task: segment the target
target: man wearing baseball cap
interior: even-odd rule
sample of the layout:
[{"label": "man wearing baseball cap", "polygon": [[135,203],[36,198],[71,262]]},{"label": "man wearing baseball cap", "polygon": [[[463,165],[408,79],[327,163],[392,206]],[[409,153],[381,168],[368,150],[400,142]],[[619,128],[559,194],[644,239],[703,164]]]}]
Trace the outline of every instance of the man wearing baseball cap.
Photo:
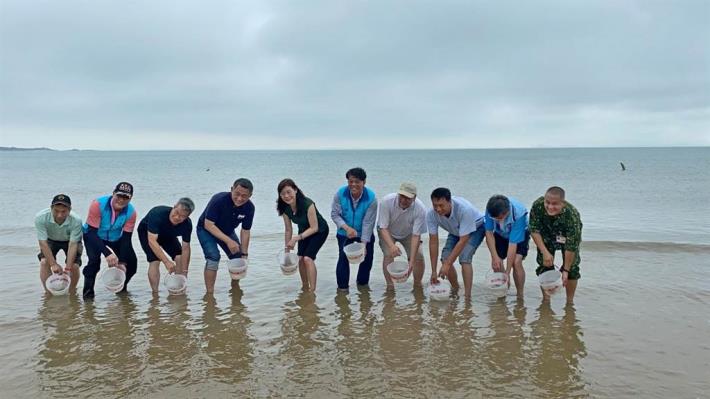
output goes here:
[{"label": "man wearing baseball cap", "polygon": [[401,250],[396,244],[400,243],[404,249],[409,263],[408,275],[414,272],[414,286],[420,286],[424,272],[424,257],[420,249],[421,235],[427,233],[426,218],[426,209],[422,201],[417,198],[417,189],[413,183],[402,182],[398,192],[385,195],[379,204],[378,227],[379,245],[383,253],[383,272],[388,288],[393,288],[393,283],[386,268],[397,257],[402,255]]},{"label": "man wearing baseball cap", "polygon": [[[82,236],[82,219],[71,210],[71,198],[64,194],[59,194],[53,197],[50,207],[39,212],[35,218],[35,226],[39,243],[40,251],[37,256],[40,262],[40,278],[44,287],[47,279],[52,273],[69,273],[71,278],[70,289],[72,293],[77,284],[79,276],[79,267],[81,263],[82,246],[81,242]],[[64,251],[66,258],[65,266],[63,268],[58,264],[56,256],[60,250]]]},{"label": "man wearing baseball cap", "polygon": [[116,186],[112,194],[97,198],[91,204],[86,222],[83,227],[85,245],[89,261],[83,271],[84,277],[83,297],[88,300],[94,297],[94,285],[96,276],[100,270],[101,256],[103,254],[109,267],[116,267],[120,263],[125,265],[126,279],[122,293],[126,291],[127,284],[136,272],[137,266],[137,258],[131,240],[137,217],[136,211],[130,202],[134,193],[132,184],[126,182],[120,182]]}]

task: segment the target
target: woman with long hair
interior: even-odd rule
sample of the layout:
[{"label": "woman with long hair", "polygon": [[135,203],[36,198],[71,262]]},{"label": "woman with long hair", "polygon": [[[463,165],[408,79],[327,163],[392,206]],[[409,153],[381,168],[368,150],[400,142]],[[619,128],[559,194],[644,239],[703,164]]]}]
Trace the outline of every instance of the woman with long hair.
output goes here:
[{"label": "woman with long hair", "polygon": [[[305,196],[292,179],[286,178],[279,183],[277,189],[278,196],[277,203],[277,213],[283,217],[285,230],[285,252],[291,252],[298,242],[299,271],[304,291],[315,292],[316,287],[317,275],[315,260],[318,252],[325,242],[329,232],[328,224],[318,211],[313,201]],[[293,233],[292,222],[298,226],[298,233],[295,237]]]}]

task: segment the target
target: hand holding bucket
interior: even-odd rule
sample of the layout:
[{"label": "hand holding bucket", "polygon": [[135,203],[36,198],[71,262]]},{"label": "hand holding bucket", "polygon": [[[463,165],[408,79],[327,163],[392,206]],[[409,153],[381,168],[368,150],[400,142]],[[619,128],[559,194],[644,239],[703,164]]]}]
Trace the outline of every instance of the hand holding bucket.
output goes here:
[{"label": "hand holding bucket", "polygon": [[110,291],[116,293],[122,290],[124,286],[126,278],[126,274],[125,272],[126,268],[124,263],[117,263],[115,267],[110,267],[102,272],[101,280],[104,284],[105,288]]},{"label": "hand holding bucket", "polygon": [[538,276],[540,286],[545,293],[550,296],[558,292],[563,285],[563,278],[562,273],[556,268],[551,269],[542,273]]},{"label": "hand holding bucket", "polygon": [[70,272],[64,273],[54,273],[46,279],[45,285],[47,289],[52,295],[59,296],[67,294],[70,286],[71,281]]},{"label": "hand holding bucket", "polygon": [[284,275],[291,275],[295,273],[298,269],[298,255],[294,253],[288,252],[281,250],[277,255],[277,261],[279,264],[280,268]]},{"label": "hand holding bucket", "polygon": [[353,242],[343,247],[343,250],[350,264],[353,265],[359,264],[364,261],[366,248],[365,244],[358,242]]},{"label": "hand holding bucket", "polygon": [[185,294],[187,286],[187,279],[183,274],[169,273],[163,280],[164,284],[168,291],[170,295],[181,295]]},{"label": "hand holding bucket", "polygon": [[239,280],[245,277],[247,273],[247,260],[242,258],[235,258],[229,260],[227,264],[228,270],[232,279],[235,280]]}]

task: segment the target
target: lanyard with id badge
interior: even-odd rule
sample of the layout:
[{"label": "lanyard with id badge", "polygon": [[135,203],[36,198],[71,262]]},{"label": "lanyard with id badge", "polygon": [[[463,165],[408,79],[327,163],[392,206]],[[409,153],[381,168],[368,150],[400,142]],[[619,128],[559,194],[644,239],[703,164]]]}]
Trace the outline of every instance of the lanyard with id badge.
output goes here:
[{"label": "lanyard with id badge", "polygon": [[556,237],[555,241],[558,247],[561,247],[565,245],[566,243],[566,237],[564,236],[560,233],[559,232],[556,236]]}]

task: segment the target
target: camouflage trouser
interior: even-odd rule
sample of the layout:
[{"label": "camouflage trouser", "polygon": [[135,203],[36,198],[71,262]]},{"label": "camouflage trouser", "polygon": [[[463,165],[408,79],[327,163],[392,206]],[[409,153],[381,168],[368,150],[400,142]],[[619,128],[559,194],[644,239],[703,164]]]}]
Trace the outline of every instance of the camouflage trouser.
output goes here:
[{"label": "camouflage trouser", "polygon": [[[577,251],[573,262],[571,266],[569,265],[565,266],[569,269],[568,279],[573,280],[578,280],[581,276],[579,266],[581,260],[580,256],[579,251]],[[536,275],[539,275],[544,272],[553,269],[553,267],[547,267],[543,266],[543,256],[542,252],[538,248],[536,260],[538,265],[539,265],[536,269]],[[545,246],[550,253],[554,256],[557,249],[561,250],[562,256],[564,256],[564,245],[556,245],[552,242],[547,240],[543,240]]]}]

